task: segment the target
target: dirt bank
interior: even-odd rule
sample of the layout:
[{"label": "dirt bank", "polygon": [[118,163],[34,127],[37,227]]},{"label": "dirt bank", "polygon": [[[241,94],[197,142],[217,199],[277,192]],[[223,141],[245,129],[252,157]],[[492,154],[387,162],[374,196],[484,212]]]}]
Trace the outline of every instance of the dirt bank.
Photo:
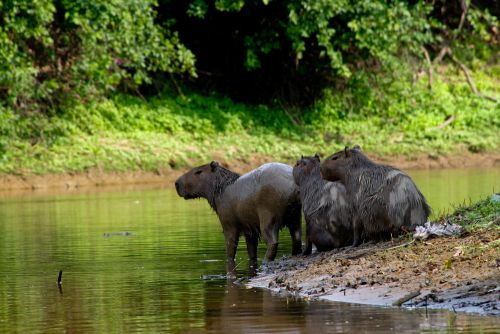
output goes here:
[{"label": "dirt bank", "polygon": [[[302,256],[282,259],[263,268],[260,274],[249,282],[250,286],[268,288],[276,292],[286,294],[296,294],[305,298],[315,298],[327,300],[377,305],[415,307],[444,308],[456,311],[472,312],[491,315],[500,315],[500,250],[498,246],[499,236],[497,231],[491,230],[471,234],[460,238],[440,238],[423,241],[416,241],[408,245],[408,237],[376,244],[364,244],[357,248],[346,248],[323,253],[317,253],[307,257]],[[495,224],[500,224],[498,216]]]},{"label": "dirt bank", "polygon": [[[178,176],[185,172],[187,168],[177,170],[168,168],[154,172],[139,171],[125,172],[105,172],[98,170],[93,170],[81,173],[66,173],[42,175],[0,175],[0,191],[36,189],[66,189],[120,185],[158,183],[171,184]],[[434,169],[439,168],[500,167],[500,153],[491,153],[473,154],[465,151],[463,154],[437,157],[426,155],[422,155],[410,158],[401,156],[391,157],[372,157],[377,161],[395,166],[404,170],[413,169]],[[249,159],[234,160],[228,161],[214,155],[215,159],[237,172],[244,173],[266,162],[274,161],[272,157],[257,155]],[[288,161],[292,165],[296,161]]]}]

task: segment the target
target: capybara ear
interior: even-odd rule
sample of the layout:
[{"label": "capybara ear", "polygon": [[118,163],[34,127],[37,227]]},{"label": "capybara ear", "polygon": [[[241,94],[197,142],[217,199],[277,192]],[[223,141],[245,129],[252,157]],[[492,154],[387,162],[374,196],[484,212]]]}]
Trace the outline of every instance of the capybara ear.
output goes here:
[{"label": "capybara ear", "polygon": [[316,153],[314,157],[315,157],[318,162],[320,162],[320,157],[319,153]]},{"label": "capybara ear", "polygon": [[219,163],[216,161],[212,161],[210,164],[210,165],[212,172],[219,166]]},{"label": "capybara ear", "polygon": [[301,160],[305,158],[303,157],[305,156],[301,155]]},{"label": "capybara ear", "polygon": [[361,151],[361,149],[359,145],[355,145],[352,149],[354,150]]},{"label": "capybara ear", "polygon": [[348,146],[345,146],[344,153],[345,153],[345,157],[349,157],[350,155],[350,151]]}]

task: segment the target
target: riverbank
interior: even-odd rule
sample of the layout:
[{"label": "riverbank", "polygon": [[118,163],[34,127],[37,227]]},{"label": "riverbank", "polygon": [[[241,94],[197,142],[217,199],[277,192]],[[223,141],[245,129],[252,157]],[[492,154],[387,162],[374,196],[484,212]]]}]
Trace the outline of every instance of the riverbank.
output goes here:
[{"label": "riverbank", "polygon": [[[32,174],[18,175],[8,174],[0,175],[0,191],[15,191],[47,189],[70,189],[113,186],[122,185],[153,184],[161,184],[170,185],[177,178],[190,168],[186,167],[177,169],[167,166],[166,168],[158,169],[154,172],[148,171],[108,172],[96,169],[84,172],[61,173],[40,175]],[[392,165],[404,170],[427,169],[472,168],[500,168],[500,153],[476,153],[464,152],[460,154],[443,156],[420,155],[413,157],[398,156],[372,157],[379,162]],[[267,157],[263,155],[256,155],[250,159],[234,160],[219,159],[223,165],[239,173],[244,173],[264,163],[274,161],[272,157]],[[294,160],[289,160],[285,163],[293,165]]]},{"label": "riverbank", "polygon": [[305,256],[284,258],[262,268],[258,276],[249,282],[249,286],[269,289],[279,294],[292,294],[303,298],[387,306],[442,308],[457,312],[469,312],[490,315],[500,315],[500,202],[497,195],[496,200],[491,197],[468,207],[460,208],[451,216],[440,219],[440,223],[456,223],[464,227],[464,233],[459,237],[445,237],[412,242],[406,237],[376,244],[364,244],[357,248],[347,248]]}]

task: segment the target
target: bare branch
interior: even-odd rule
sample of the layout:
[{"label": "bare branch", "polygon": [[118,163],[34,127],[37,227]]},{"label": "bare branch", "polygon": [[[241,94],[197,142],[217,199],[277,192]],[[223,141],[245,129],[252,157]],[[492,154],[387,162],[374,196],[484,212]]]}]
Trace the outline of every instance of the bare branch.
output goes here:
[{"label": "bare branch", "polygon": [[434,64],[441,62],[445,55],[449,56],[453,63],[461,69],[465,76],[468,84],[472,92],[477,96],[496,102],[499,101],[495,97],[484,95],[480,93],[477,89],[471,76],[468,68],[456,58],[449,47],[443,47],[438,55],[434,60]]},{"label": "bare branch", "polygon": [[451,51],[450,49],[447,54],[454,63],[461,68],[465,75],[467,81],[472,91],[475,95],[479,95],[479,94],[475,85],[470,75],[468,68],[462,63],[458,61]]},{"label": "bare branch", "polygon": [[428,53],[427,49],[423,46],[422,45],[422,50],[424,54],[427,63],[428,69],[427,67],[428,77],[428,87],[430,91],[432,89],[433,77],[433,69],[432,64],[429,53]]},{"label": "bare branch", "polygon": [[436,57],[435,58],[433,62],[435,64],[439,64],[449,51],[450,50],[448,46],[444,46],[440,51]]},{"label": "bare branch", "polygon": [[442,129],[449,125],[450,124],[454,121],[456,117],[455,115],[452,115],[448,117],[443,123],[436,127],[439,129]]},{"label": "bare branch", "polygon": [[460,4],[462,9],[462,13],[460,19],[459,25],[457,29],[457,33],[459,33],[463,27],[463,26],[465,22],[468,10],[468,7],[465,1],[466,0],[460,0]]}]

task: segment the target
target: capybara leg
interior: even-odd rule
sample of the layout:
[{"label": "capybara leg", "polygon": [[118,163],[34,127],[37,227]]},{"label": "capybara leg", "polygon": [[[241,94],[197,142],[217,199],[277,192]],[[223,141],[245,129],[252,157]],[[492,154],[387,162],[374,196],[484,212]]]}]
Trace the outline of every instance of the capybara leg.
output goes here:
[{"label": "capybara leg", "polygon": [[292,255],[296,255],[300,254],[302,250],[301,235],[300,225],[298,226],[290,227],[289,231],[292,239]]},{"label": "capybara leg", "polygon": [[267,250],[265,256],[265,260],[268,261],[272,261],[275,259],[277,252],[278,247],[278,243],[273,243],[275,244],[268,244],[267,246]]},{"label": "capybara leg", "polygon": [[245,236],[247,248],[247,250],[249,258],[249,268],[250,276],[254,276],[257,268],[257,253],[258,237],[252,236]]},{"label": "capybara leg", "polygon": [[279,225],[274,219],[273,215],[268,212],[264,211],[259,213],[260,229],[261,229],[262,237],[267,245],[267,250],[265,256],[265,261],[273,261],[276,255],[277,251],[278,243]]},{"label": "capybara leg", "polygon": [[311,235],[310,226],[311,226],[306,220],[306,234],[305,239],[306,243],[305,244],[305,248],[302,253],[302,255],[310,255],[312,252],[312,248]]},{"label": "capybara leg", "polygon": [[285,221],[289,231],[292,241],[292,255],[297,255],[302,252],[301,229],[301,205],[295,206],[290,206],[286,215],[285,216]]},{"label": "capybara leg", "polygon": [[238,244],[239,238],[238,232],[236,231],[224,231],[225,241],[226,245],[227,265],[227,269],[228,277],[231,276],[235,276],[236,273],[235,268],[236,268],[235,261],[235,256]]},{"label": "capybara leg", "polygon": [[359,246],[361,244],[362,240],[362,230],[363,230],[361,221],[357,219],[355,219],[353,225],[353,242],[352,246],[355,247]]},{"label": "capybara leg", "polygon": [[305,248],[303,252],[302,251],[302,255],[310,255],[312,252],[312,242],[308,239],[310,238],[307,238]]}]

